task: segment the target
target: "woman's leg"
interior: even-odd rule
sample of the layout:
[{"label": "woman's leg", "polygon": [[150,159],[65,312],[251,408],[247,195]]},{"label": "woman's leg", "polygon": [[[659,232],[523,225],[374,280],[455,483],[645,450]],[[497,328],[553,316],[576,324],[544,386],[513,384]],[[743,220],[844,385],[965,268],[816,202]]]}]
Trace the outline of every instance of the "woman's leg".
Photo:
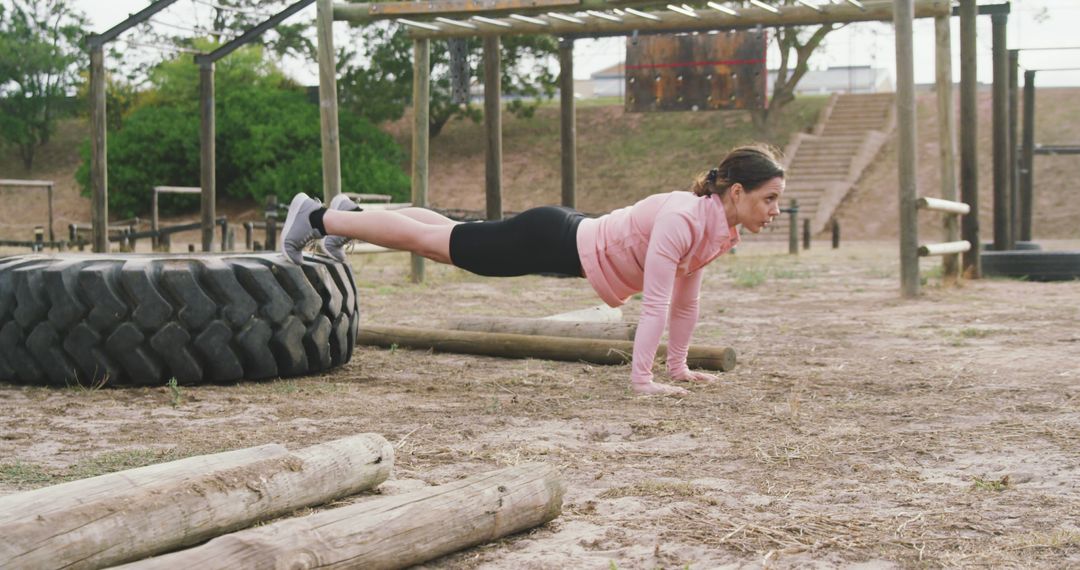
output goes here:
[{"label": "woman's leg", "polygon": [[327,210],[324,215],[323,222],[327,234],[352,238],[392,249],[408,251],[441,263],[451,264],[449,252],[450,234],[456,223],[434,212],[420,208],[407,208],[400,210],[368,210],[357,212]]}]

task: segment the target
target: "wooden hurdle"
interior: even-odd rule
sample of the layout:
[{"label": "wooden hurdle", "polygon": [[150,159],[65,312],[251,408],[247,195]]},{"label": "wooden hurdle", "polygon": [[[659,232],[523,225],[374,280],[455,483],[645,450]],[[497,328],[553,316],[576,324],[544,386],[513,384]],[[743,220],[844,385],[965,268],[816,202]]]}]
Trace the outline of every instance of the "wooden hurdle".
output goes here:
[{"label": "wooden hurdle", "polygon": [[[960,278],[960,267],[957,255],[971,250],[972,244],[966,240],[957,240],[940,243],[920,245],[918,251],[918,257],[935,256],[944,256],[943,267],[945,280],[955,282]],[[949,216],[960,216],[969,214],[971,210],[970,206],[966,203],[927,197],[921,197],[916,200],[916,209],[941,212]],[[949,238],[955,238],[956,224],[953,218],[947,218],[945,226]]]}]

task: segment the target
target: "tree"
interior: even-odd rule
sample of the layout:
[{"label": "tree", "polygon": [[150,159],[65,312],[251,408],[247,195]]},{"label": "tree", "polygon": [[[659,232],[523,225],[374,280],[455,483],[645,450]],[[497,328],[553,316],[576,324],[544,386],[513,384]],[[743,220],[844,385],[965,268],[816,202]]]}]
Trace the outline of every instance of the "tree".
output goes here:
[{"label": "tree", "polygon": [[49,141],[55,127],[58,106],[65,96],[73,92],[79,80],[79,69],[85,66],[86,57],[80,47],[88,24],[85,16],[73,10],[66,0],[10,0],[10,4],[0,5],[0,136],[6,144],[16,147],[26,170],[32,169],[36,150]]},{"label": "tree", "polygon": [[[339,50],[338,58],[339,88],[341,105],[344,110],[366,117],[374,122],[398,119],[412,102],[413,60],[413,41],[401,26],[369,25],[359,32],[363,40],[354,43],[368,46],[366,53],[360,54],[344,49]],[[550,98],[554,95],[558,76],[551,71],[558,47],[556,38],[546,35],[504,36],[501,43],[502,73],[502,90],[504,95],[517,96],[506,108],[518,116],[531,116],[542,98]],[[482,117],[482,110],[470,102],[456,103],[451,98],[450,52],[445,41],[433,41],[431,48],[431,79],[429,125],[430,136],[437,136],[448,121],[455,117],[466,117],[478,122]],[[469,37],[466,41],[467,60],[475,78],[476,70],[482,70],[482,39]],[[358,64],[348,63],[359,55],[366,56],[366,62]]]},{"label": "tree", "polygon": [[[774,33],[780,52],[780,63],[769,104],[766,108],[756,111],[754,115],[755,123],[760,127],[767,127],[770,116],[795,99],[795,87],[809,70],[809,57],[822,43],[826,35],[842,26],[835,24],[824,24],[814,28],[787,26],[776,28]],[[791,52],[795,53],[795,61],[791,61]]]}]

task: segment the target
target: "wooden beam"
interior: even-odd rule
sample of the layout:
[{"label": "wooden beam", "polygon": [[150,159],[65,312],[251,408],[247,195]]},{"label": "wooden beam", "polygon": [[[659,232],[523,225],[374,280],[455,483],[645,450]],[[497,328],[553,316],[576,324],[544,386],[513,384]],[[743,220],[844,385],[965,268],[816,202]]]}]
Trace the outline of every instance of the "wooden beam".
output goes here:
[{"label": "wooden beam", "polygon": [[564,38],[559,41],[559,52],[560,74],[559,78],[560,96],[560,129],[561,151],[561,205],[568,208],[576,208],[576,107],[573,76],[574,60],[573,56],[574,40]]},{"label": "wooden beam", "polygon": [[107,234],[108,211],[107,168],[107,156],[106,79],[104,65],[103,46],[97,45],[91,48],[90,55],[91,68],[90,73],[91,158],[91,187],[92,191],[91,214],[93,251],[99,253],[107,253],[109,249]]},{"label": "wooden beam", "polygon": [[917,209],[922,209],[952,214],[958,214],[962,215],[967,214],[971,211],[970,207],[964,203],[927,197],[919,197],[916,202]]},{"label": "wooden beam", "polygon": [[[418,207],[427,207],[428,203],[430,126],[429,114],[430,110],[430,40],[417,38],[414,42],[413,81],[413,106],[412,155],[412,203]],[[425,277],[425,258],[414,253],[410,255],[411,261],[411,279],[413,283],[422,283]]]},{"label": "wooden beam", "polygon": [[[341,177],[338,102],[336,86],[336,58],[333,39],[331,6],[332,0],[318,0],[317,9],[317,28],[319,71],[319,91],[322,153],[323,195],[324,203],[328,204],[341,190]],[[272,249],[274,245],[268,244],[268,249]]]},{"label": "wooden beam", "polygon": [[1024,80],[1022,146],[1020,208],[1021,212],[1019,240],[1032,241],[1033,183],[1033,177],[1035,94],[1035,71],[1026,70],[1024,74]]},{"label": "wooden beam", "polygon": [[[960,175],[961,201],[968,204],[973,212],[961,218],[961,237],[973,244],[980,244],[977,132],[978,115],[977,98],[978,93],[977,74],[976,16],[977,6],[976,0],[960,0],[960,71],[961,75],[960,96]],[[968,278],[981,278],[980,247],[974,247],[963,255],[962,262],[964,273]]]},{"label": "wooden beam", "polygon": [[[37,568],[102,568],[189,546],[254,523],[372,488],[388,478],[393,464],[393,447],[378,434],[364,434],[302,449],[293,453],[260,457],[245,462],[205,460],[204,468],[180,478],[168,476],[168,467],[158,467],[154,472],[166,475],[160,478],[140,477],[139,481],[112,485],[103,493],[93,478],[83,484],[98,492],[79,495],[65,501],[49,501],[52,492],[72,496],[72,487],[56,491],[42,489],[35,500],[43,505],[42,509],[14,511],[0,506],[0,513],[18,513],[0,523],[0,567]],[[114,476],[125,480],[123,472]]]},{"label": "wooden beam", "polygon": [[201,232],[202,252],[212,252],[214,224],[216,217],[216,170],[215,166],[216,154],[215,134],[216,130],[215,103],[215,65],[212,61],[200,64],[200,107],[201,111],[200,146],[201,218],[202,223]]},{"label": "wooden beam", "polygon": [[[950,20],[949,16],[937,16],[935,20],[935,37],[936,41],[935,58],[939,152],[939,169],[941,181],[941,198],[947,201],[957,201],[955,120],[951,63],[952,56]],[[946,255],[942,261],[943,275],[947,281],[955,282],[960,276],[960,263],[957,255]],[[945,240],[951,242],[959,240],[959,218],[950,215],[943,218]]]},{"label": "wooden beam", "polygon": [[582,338],[624,340],[632,341],[636,333],[637,325],[632,323],[586,322],[564,321],[538,318],[492,317],[459,317],[447,320],[446,328],[454,330],[489,333],[502,333],[560,337],[567,338]]},{"label": "wooden beam", "polygon": [[914,83],[913,28],[913,0],[894,0],[895,10],[894,22],[897,83],[896,95],[898,140],[899,202],[900,222],[900,249],[901,289],[903,297],[912,298],[918,296],[920,287],[918,258],[918,238],[916,201],[917,197],[916,113]]},{"label": "wooden beam", "polygon": [[1020,199],[1019,190],[1020,176],[1018,142],[1019,102],[1018,98],[1019,60],[1019,50],[1011,48],[1008,52],[1008,138],[1007,149],[1009,168],[1008,188],[1010,209],[1009,231],[1012,247],[1015,248],[1015,243],[1018,238],[1020,226]]},{"label": "wooden beam", "polygon": [[[509,19],[499,21],[510,25],[506,27],[469,20],[479,28],[473,30],[426,20],[424,24],[435,26],[437,30],[411,28],[409,34],[413,37],[424,37],[435,39],[489,35],[547,34],[570,38],[600,37],[639,34],[688,32],[724,29],[750,29],[758,27],[792,26],[871,21],[890,21],[893,17],[893,9],[890,0],[866,2],[865,10],[849,4],[824,6],[820,12],[804,5],[783,6],[778,14],[756,9],[742,9],[737,17],[712,9],[696,10],[695,17],[663,9],[664,4],[659,4],[660,11],[645,12],[660,19],[655,20],[634,16],[625,16],[619,22],[600,17],[577,14],[573,17],[582,23],[577,23],[547,16],[544,12],[559,13],[555,10],[533,11],[535,17],[546,22],[542,24]],[[942,16],[949,14],[949,2],[945,0],[915,0],[915,18]],[[655,2],[631,2],[606,3],[595,8],[600,10],[631,5],[657,6]],[[341,18],[340,3],[335,8],[335,18],[366,23],[374,18]],[[499,13],[485,13],[486,17],[499,17]]]},{"label": "wooden beam", "polygon": [[[629,341],[567,338],[499,333],[487,333],[395,326],[381,326],[369,325],[361,328],[356,344],[388,347],[392,346],[449,352],[484,355],[512,358],[534,358],[569,361],[582,361],[600,364],[624,364],[630,361],[633,350],[633,343]],[[733,369],[736,364],[735,350],[727,347],[691,346],[687,359],[689,367],[726,371]],[[666,345],[660,345],[658,352],[659,357],[666,356]]]},{"label": "wooden beam", "polygon": [[486,138],[485,167],[486,215],[488,220],[502,220],[502,141],[501,118],[501,57],[500,48],[501,42],[498,36],[484,36],[483,41],[484,79],[484,118]]},{"label": "wooden beam", "polygon": [[332,568],[400,568],[409,567],[463,549],[544,524],[561,515],[565,485],[555,468],[543,463],[528,463],[398,495],[374,499],[301,517],[293,518],[217,538],[200,547],[141,561],[124,568],[130,570],[215,569],[309,567]]},{"label": "wooden beam", "polygon": [[1009,191],[1008,124],[1008,53],[1006,47],[1007,26],[1008,14],[993,14],[991,18],[992,22],[993,82],[992,122],[993,174],[993,190],[994,206],[993,210],[994,240],[994,249],[1000,251],[1013,249],[1014,241],[1010,233],[1011,213]]},{"label": "wooden beam", "polygon": [[956,241],[944,243],[922,245],[918,249],[918,253],[920,257],[933,256],[945,256],[958,254],[967,251],[971,248],[971,244],[966,241]]}]

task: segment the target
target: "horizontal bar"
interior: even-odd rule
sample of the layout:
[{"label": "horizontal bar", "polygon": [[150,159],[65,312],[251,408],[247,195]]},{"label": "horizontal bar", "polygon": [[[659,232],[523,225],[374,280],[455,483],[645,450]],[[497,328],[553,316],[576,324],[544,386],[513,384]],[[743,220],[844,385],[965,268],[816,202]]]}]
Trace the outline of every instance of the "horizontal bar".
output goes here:
[{"label": "horizontal bar", "polygon": [[266,31],[275,27],[282,21],[311,4],[315,0],[299,0],[254,27],[246,31],[241,35],[218,48],[209,54],[195,56],[195,63],[201,65],[213,63],[228,55],[240,47],[251,42]]},{"label": "horizontal bar", "polygon": [[[557,20],[553,15],[566,16],[555,11],[548,16],[551,26],[540,26],[520,21],[510,30],[485,30],[484,34],[508,35],[547,34],[569,37],[600,37],[620,35],[742,29],[752,29],[758,27],[790,26],[871,21],[891,21],[893,17],[893,2],[877,0],[861,9],[850,4],[829,6],[821,14],[803,5],[784,6],[778,15],[761,10],[743,11],[738,17],[713,10],[696,11],[696,18],[664,10],[662,20],[656,21],[635,18],[617,22],[595,19],[577,24]],[[949,0],[915,0],[915,16],[919,18],[938,17],[949,13]],[[483,35],[467,30],[445,29],[438,32],[412,29],[408,33],[412,39],[439,39]],[[624,9],[626,4],[651,5],[656,3],[640,0],[626,0],[619,5]],[[335,19],[339,15],[335,6]]]},{"label": "horizontal bar", "polygon": [[[1011,3],[1007,1],[1002,3],[994,4],[985,4],[977,6],[977,15],[983,16],[984,15],[1009,14],[1011,10]],[[957,6],[952,8],[952,16],[959,16],[959,6]]]},{"label": "horizontal bar", "polygon": [[919,257],[946,255],[957,254],[969,251],[972,247],[969,241],[955,241],[933,244],[922,245],[918,249],[918,253]]},{"label": "horizontal bar", "polygon": [[196,194],[201,193],[202,189],[198,187],[187,187],[165,186],[155,186],[153,191],[160,193],[175,193]]},{"label": "horizontal bar", "polygon": [[916,205],[918,209],[936,211],[948,213],[965,215],[971,212],[970,206],[965,203],[946,200],[935,198],[921,197],[917,199]]},{"label": "horizontal bar", "polygon": [[54,186],[54,181],[34,180],[1,179],[0,180],[0,186],[25,187],[47,187]]},{"label": "horizontal bar", "polygon": [[555,8],[568,7],[581,8],[582,0],[498,0],[494,2],[486,2],[482,0],[442,0],[433,2],[386,2],[355,4],[338,3],[333,6],[334,20],[369,20],[394,18],[404,16],[441,16],[445,17],[478,15],[508,15],[515,12],[523,12],[545,11]]},{"label": "horizontal bar", "polygon": [[1037,145],[1033,150],[1034,154],[1046,155],[1069,154],[1080,154],[1080,145]]},{"label": "horizontal bar", "polygon": [[130,28],[144,22],[158,12],[166,8],[178,0],[159,0],[132,15],[103,33],[89,36],[87,40],[88,45],[91,49],[102,46],[107,42],[111,41]]}]

